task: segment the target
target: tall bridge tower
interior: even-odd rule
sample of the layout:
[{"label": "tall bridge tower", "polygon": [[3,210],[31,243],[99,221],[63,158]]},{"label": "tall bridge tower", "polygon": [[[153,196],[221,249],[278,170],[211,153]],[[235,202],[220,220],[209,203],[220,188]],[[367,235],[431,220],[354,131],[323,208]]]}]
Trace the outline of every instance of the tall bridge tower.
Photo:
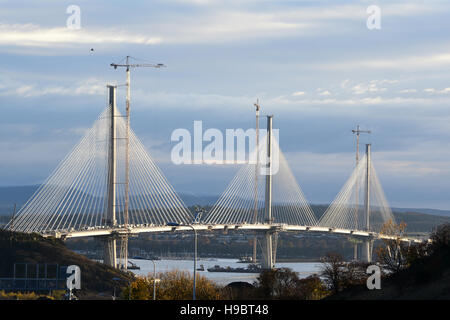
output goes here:
[{"label": "tall bridge tower", "polygon": [[[114,86],[108,85],[110,116],[109,122],[110,122],[108,139],[109,137],[108,162],[108,174],[107,197],[107,207],[105,215],[105,225],[109,227],[116,227],[117,223],[116,216],[116,186],[117,154],[116,142],[117,138],[116,136],[117,132],[116,127],[116,116],[115,112],[116,108],[116,87]],[[107,265],[115,268],[117,266],[116,239],[112,236],[107,236],[104,240],[104,263]]]},{"label": "tall bridge tower", "polygon": [[[364,210],[365,215],[366,231],[370,231],[370,196],[371,174],[371,144],[366,144],[366,165],[365,176],[366,174],[365,183],[365,198],[364,202],[365,212]],[[373,242],[370,238],[369,240],[365,239],[363,243],[362,254],[362,260],[365,262],[371,262],[372,254],[371,249]]]},{"label": "tall bridge tower", "polygon": [[[265,204],[264,208],[265,216],[265,222],[269,224],[273,223],[272,210],[272,176],[273,154],[272,146],[273,148],[272,138],[273,140],[272,123],[273,115],[269,115],[267,118],[267,155],[266,153],[267,161],[267,167],[265,181]],[[262,266],[265,269],[273,269],[275,262],[273,242],[273,232],[274,231],[270,230],[265,233],[265,254],[263,254],[264,259]]]}]

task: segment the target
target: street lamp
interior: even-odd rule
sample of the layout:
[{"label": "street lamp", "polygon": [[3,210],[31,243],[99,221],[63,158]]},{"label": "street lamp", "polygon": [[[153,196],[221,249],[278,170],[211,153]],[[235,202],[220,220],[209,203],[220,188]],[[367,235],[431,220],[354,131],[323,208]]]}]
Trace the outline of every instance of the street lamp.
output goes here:
[{"label": "street lamp", "polygon": [[152,261],[154,267],[153,280],[153,300],[156,300],[156,283],[160,281],[160,279],[156,279],[156,265],[154,261],[155,260],[149,260]]},{"label": "street lamp", "polygon": [[194,262],[193,281],[193,300],[196,300],[196,274],[197,266],[196,268],[197,262],[197,232],[195,228],[191,225],[184,225],[177,223],[170,222],[166,224],[169,226],[183,226],[191,228],[194,232]]}]

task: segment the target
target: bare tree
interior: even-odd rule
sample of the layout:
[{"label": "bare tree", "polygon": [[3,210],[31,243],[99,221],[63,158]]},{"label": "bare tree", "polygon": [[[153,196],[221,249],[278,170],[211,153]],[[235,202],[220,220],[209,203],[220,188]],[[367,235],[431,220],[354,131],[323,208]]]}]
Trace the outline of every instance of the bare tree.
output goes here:
[{"label": "bare tree", "polygon": [[367,277],[365,272],[367,265],[366,263],[354,262],[345,262],[340,254],[334,253],[328,253],[322,260],[322,269],[321,274],[326,284],[332,293],[336,293],[350,286],[364,283]]},{"label": "bare tree", "polygon": [[401,241],[401,238],[405,235],[406,231],[406,224],[403,222],[399,224],[395,224],[391,219],[382,226],[380,233],[386,235],[396,237],[393,239],[383,239],[384,245],[377,248],[376,253],[377,253],[378,261],[388,270],[395,273],[407,267],[408,265],[408,253],[410,244],[406,242]]},{"label": "bare tree", "polygon": [[344,274],[346,266],[341,255],[336,253],[328,253],[325,257],[321,259],[323,264],[322,266],[321,275],[324,279],[325,282],[330,290],[334,293],[342,290],[344,286],[343,286],[345,278]]}]

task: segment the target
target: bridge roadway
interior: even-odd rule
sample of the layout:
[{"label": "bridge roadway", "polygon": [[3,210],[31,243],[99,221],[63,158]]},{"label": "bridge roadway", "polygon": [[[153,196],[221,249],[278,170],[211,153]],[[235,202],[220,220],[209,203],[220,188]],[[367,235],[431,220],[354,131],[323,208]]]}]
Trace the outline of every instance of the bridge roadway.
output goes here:
[{"label": "bridge roadway", "polygon": [[197,224],[173,226],[135,225],[129,225],[127,229],[123,226],[119,226],[115,228],[98,227],[100,228],[89,227],[84,230],[69,230],[53,231],[41,234],[45,237],[51,236],[64,239],[69,238],[119,235],[130,235],[142,233],[156,233],[182,231],[192,231],[191,225],[197,231],[216,231],[237,230],[286,232],[302,232],[325,233],[375,239],[385,239],[394,240],[399,239],[399,241],[420,243],[424,241],[429,241],[428,239],[424,239],[409,237],[399,237],[372,232],[315,226],[306,226],[282,224],[235,224]]}]

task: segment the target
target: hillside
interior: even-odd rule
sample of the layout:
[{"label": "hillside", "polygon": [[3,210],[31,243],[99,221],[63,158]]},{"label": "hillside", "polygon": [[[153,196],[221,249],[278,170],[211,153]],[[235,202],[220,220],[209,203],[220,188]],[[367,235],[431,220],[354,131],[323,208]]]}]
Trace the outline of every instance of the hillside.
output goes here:
[{"label": "hillside", "polygon": [[28,234],[12,232],[0,230],[0,270],[0,277],[11,277],[13,272],[13,264],[16,263],[44,264],[42,263],[57,264],[64,266],[73,265],[78,265],[81,270],[81,285],[82,289],[77,292],[77,296],[91,296],[103,293],[107,296],[111,296],[114,288],[117,284],[117,280],[113,280],[113,278],[121,278],[125,283],[134,277],[133,276],[102,264],[91,260],[68,249],[63,242],[57,239],[49,238],[44,238],[36,234]]},{"label": "hillside", "polygon": [[427,250],[427,255],[422,256],[412,261],[409,267],[384,278],[381,279],[381,290],[368,290],[365,285],[359,285],[348,288],[326,299],[353,300],[394,300],[398,299],[403,300],[419,299],[434,300],[450,300],[450,224],[439,226],[439,231],[432,235],[433,242]]}]

